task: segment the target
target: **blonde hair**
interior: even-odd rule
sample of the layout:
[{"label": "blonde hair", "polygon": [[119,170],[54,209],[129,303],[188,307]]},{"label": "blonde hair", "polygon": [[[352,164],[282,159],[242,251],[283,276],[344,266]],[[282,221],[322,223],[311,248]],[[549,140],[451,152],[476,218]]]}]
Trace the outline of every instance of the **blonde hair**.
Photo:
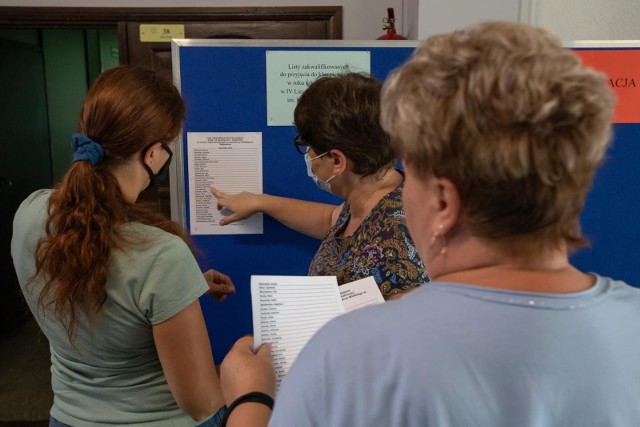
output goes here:
[{"label": "blonde hair", "polygon": [[408,62],[395,71],[385,83],[382,95],[382,126],[390,134],[395,151],[424,179],[433,176],[448,178],[457,186],[471,233],[523,254],[530,254],[541,248],[566,242],[573,248],[587,243],[580,233],[579,216],[595,171],[602,160],[610,139],[610,122],[613,110],[614,99],[603,75],[582,66],[578,57],[560,44],[557,38],[545,30],[514,23],[486,22],[461,31],[430,37],[418,47]]}]

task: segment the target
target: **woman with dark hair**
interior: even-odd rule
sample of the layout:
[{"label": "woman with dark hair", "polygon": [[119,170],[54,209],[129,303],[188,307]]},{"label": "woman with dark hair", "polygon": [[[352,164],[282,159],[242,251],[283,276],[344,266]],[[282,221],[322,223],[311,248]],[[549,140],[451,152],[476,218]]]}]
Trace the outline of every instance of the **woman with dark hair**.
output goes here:
[{"label": "woman with dark hair", "polygon": [[36,191],[23,202],[15,216],[11,251],[21,287],[32,312],[50,343],[54,402],[51,412],[51,425],[160,425],[191,426],[206,422],[214,426],[226,410],[213,360],[206,328],[198,299],[207,292],[220,300],[235,289],[228,277],[214,270],[202,274],[191,252],[186,232],[179,226],[147,206],[136,203],[139,193],[158,179],[169,165],[175,141],[180,132],[185,113],[184,102],[170,80],[150,69],[120,65],[99,75],[87,94],[79,120],[79,133],[73,135],[74,161],[55,189]]},{"label": "woman with dark hair", "polygon": [[219,209],[226,208],[233,212],[220,221],[222,226],[247,217],[257,212],[264,212],[289,227],[306,235],[323,240],[309,267],[309,275],[335,275],[340,285],[372,275],[385,298],[395,297],[428,281],[426,270],[407,231],[401,199],[404,182],[404,173],[394,168],[395,159],[388,137],[379,124],[381,82],[368,75],[351,73],[343,75],[324,76],[312,83],[299,99],[294,114],[294,121],[299,133],[294,140],[295,149],[305,158],[308,174],[320,188],[346,201],[339,206],[247,192],[231,195],[212,188]]}]

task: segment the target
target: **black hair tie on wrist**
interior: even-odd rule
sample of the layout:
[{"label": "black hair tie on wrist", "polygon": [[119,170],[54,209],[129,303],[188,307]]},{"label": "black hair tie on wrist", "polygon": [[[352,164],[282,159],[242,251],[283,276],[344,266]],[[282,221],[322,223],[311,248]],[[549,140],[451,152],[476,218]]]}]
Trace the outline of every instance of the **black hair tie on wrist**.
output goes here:
[{"label": "black hair tie on wrist", "polygon": [[231,413],[235,408],[241,404],[251,402],[261,403],[267,406],[271,409],[273,409],[274,403],[274,399],[266,393],[256,391],[247,393],[241,396],[236,399],[228,406],[227,411],[221,423],[221,427],[226,427],[227,422],[229,417]]}]

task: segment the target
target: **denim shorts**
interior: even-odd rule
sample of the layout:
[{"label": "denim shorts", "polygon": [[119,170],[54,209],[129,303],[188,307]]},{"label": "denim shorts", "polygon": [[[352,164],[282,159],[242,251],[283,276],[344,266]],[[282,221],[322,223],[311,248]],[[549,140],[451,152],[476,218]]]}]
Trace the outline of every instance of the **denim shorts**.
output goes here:
[{"label": "denim shorts", "polygon": [[226,406],[222,406],[217,412],[206,421],[203,423],[198,425],[197,427],[220,427],[222,423],[222,420],[227,411],[227,407]]},{"label": "denim shorts", "polygon": [[72,427],[59,421],[51,416],[50,415],[49,426],[50,427]]}]

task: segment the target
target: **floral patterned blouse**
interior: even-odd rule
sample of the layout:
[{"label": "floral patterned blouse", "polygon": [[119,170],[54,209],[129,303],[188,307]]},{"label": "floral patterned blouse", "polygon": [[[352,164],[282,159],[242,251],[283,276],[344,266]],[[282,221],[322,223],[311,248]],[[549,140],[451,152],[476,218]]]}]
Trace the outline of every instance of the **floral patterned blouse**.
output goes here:
[{"label": "floral patterned blouse", "polygon": [[381,199],[365,218],[353,235],[343,236],[342,232],[350,220],[350,205],[346,202],[337,220],[321,244],[310,265],[308,275],[329,275],[336,276],[339,285],[367,277],[373,276],[385,298],[408,289],[419,286],[429,281],[426,269],[414,246],[413,242],[408,233],[401,198],[404,183]]}]

